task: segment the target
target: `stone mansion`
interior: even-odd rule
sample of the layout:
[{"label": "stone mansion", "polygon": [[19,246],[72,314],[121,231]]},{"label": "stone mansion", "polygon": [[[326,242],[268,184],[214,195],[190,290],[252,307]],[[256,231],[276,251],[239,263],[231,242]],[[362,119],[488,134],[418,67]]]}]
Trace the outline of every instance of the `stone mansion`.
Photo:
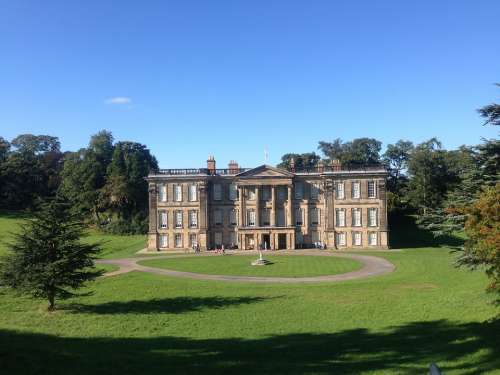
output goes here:
[{"label": "stone mansion", "polygon": [[387,171],[380,165],[355,168],[347,168],[335,162],[327,165],[321,163],[315,168],[304,170],[295,169],[293,165],[287,170],[264,165],[250,169],[242,169],[232,160],[226,169],[216,169],[216,163],[213,157],[209,157],[206,168],[194,169],[163,169],[148,176],[149,190],[149,223],[148,246],[149,250],[163,250],[199,246],[202,250],[220,247],[246,249],[291,249],[311,247],[315,244],[325,245],[329,248],[388,248],[388,230],[386,200],[386,183]]}]

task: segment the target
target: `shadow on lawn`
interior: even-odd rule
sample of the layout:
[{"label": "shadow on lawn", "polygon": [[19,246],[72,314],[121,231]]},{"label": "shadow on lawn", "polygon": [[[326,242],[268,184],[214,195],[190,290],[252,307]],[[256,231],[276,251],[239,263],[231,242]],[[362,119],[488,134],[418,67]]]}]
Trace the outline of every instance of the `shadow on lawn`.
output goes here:
[{"label": "shadow on lawn", "polygon": [[384,373],[425,374],[431,362],[437,362],[445,373],[476,374],[500,368],[500,340],[498,335],[500,322],[456,324],[443,320],[427,322],[418,322],[391,328],[383,332],[372,332],[365,329],[353,329],[330,334],[292,334],[245,340],[238,338],[197,340],[179,337],[129,338],[69,338],[4,330],[0,332],[0,364],[3,372],[11,374],[66,374],[69,368],[73,374],[107,374],[112,373],[143,374],[200,374],[284,374],[316,373],[321,374],[358,374],[365,371]]},{"label": "shadow on lawn", "polygon": [[110,302],[96,305],[76,304],[67,305],[61,308],[76,313],[107,314],[128,314],[171,313],[180,313],[192,311],[197,311],[205,309],[217,309],[237,305],[254,303],[263,301],[270,298],[252,297],[236,297],[232,298],[226,297],[177,297],[171,298],[144,300],[136,300],[124,302]]},{"label": "shadow on lawn", "polygon": [[463,245],[463,240],[457,237],[448,235],[440,237],[435,237],[430,231],[419,228],[415,221],[415,217],[408,215],[394,214],[389,218],[390,228],[390,242],[391,248],[400,249],[409,248],[432,247],[438,247],[442,246],[452,248],[458,248]]}]

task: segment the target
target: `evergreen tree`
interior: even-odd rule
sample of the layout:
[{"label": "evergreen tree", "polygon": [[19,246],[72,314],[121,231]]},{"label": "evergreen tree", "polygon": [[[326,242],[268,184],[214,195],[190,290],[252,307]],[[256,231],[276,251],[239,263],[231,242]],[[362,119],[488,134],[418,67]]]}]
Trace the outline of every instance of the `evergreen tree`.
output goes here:
[{"label": "evergreen tree", "polygon": [[102,273],[94,269],[94,259],[100,248],[95,244],[85,244],[80,241],[84,230],[83,225],[71,211],[68,201],[59,196],[41,204],[40,209],[23,225],[20,233],[15,235],[13,243],[9,245],[10,252],[0,260],[0,285],[9,287],[23,294],[30,295],[37,298],[46,298],[49,303],[48,310],[54,310],[56,298],[66,298],[74,295],[74,291],[83,286],[85,282],[92,280]]}]

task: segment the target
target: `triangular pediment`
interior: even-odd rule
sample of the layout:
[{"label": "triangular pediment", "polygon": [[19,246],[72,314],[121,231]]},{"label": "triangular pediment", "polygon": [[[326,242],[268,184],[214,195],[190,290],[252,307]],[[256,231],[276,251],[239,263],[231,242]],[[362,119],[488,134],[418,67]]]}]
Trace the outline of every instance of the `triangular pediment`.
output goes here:
[{"label": "triangular pediment", "polygon": [[277,168],[267,165],[261,165],[261,166],[254,168],[238,174],[237,177],[242,178],[291,178],[295,175],[288,171],[283,169]]}]

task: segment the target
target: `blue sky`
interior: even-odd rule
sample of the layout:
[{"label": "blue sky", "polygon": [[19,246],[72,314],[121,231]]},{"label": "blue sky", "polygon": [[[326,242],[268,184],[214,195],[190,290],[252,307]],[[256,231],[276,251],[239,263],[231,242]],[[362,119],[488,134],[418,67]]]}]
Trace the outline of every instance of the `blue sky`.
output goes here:
[{"label": "blue sky", "polygon": [[75,150],[86,145],[90,135],[101,129],[111,130],[117,140],[134,140],[147,145],[163,167],[202,167],[208,155],[213,153],[221,169],[233,158],[245,167],[264,163],[264,147],[269,148],[269,163],[276,164],[283,153],[314,151],[318,141],[338,138],[374,137],[388,144],[403,138],[419,142],[437,135],[446,148],[478,143],[482,137],[496,137],[499,131],[481,126],[476,108],[500,99],[500,90],[492,84],[500,81],[500,29],[498,25],[500,2],[496,0],[457,1],[275,1],[271,0],[227,1],[39,1],[3,0],[0,9],[0,136],[10,139],[21,133],[48,134],[59,136],[64,150]]}]

